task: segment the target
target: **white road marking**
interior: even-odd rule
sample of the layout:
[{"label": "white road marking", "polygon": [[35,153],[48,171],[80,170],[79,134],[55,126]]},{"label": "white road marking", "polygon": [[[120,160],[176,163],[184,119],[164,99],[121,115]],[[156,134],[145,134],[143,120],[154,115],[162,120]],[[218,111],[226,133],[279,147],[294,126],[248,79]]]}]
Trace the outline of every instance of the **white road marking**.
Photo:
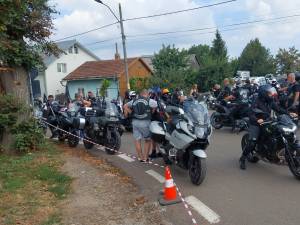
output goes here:
[{"label": "white road marking", "polygon": [[165,182],[165,178],[161,175],[155,171],[153,170],[149,170],[145,172],[157,180],[161,183],[164,183]]},{"label": "white road marking", "polygon": [[120,154],[117,156],[129,162],[134,162],[135,160],[131,158],[124,154]]},{"label": "white road marking", "polygon": [[219,223],[220,221],[220,216],[203,203],[200,200],[193,196],[189,196],[185,198],[185,199],[188,204],[192,206],[192,208],[196,211],[202,216],[209,222],[212,224]]}]

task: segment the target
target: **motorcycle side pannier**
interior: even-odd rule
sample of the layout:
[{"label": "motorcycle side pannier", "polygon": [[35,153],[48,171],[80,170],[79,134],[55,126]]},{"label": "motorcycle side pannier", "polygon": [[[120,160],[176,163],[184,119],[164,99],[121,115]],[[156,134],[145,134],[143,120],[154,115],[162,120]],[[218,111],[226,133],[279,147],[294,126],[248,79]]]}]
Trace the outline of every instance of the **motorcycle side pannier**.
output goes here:
[{"label": "motorcycle side pannier", "polygon": [[166,133],[163,127],[163,126],[162,122],[156,121],[152,121],[150,125],[150,129],[151,137],[155,142],[159,143],[163,143],[165,141],[165,137]]}]

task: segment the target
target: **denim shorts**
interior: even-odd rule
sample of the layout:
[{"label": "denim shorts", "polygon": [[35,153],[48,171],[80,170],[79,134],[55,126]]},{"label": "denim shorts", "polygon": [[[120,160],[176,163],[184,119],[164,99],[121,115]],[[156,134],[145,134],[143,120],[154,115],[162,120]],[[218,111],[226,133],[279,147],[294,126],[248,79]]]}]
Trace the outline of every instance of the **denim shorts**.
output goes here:
[{"label": "denim shorts", "polygon": [[151,138],[150,129],[150,125],[151,121],[149,120],[135,120],[135,118],[132,122],[133,130],[133,136],[135,140],[139,140],[143,139],[148,140]]}]

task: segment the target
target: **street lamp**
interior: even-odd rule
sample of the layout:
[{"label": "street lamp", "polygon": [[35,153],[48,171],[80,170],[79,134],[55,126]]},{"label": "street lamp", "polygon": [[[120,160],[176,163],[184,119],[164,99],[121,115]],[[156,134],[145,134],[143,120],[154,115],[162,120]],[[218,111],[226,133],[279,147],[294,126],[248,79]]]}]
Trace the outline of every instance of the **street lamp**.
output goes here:
[{"label": "street lamp", "polygon": [[120,24],[121,29],[121,33],[123,49],[124,59],[125,69],[126,81],[128,91],[130,88],[129,77],[128,66],[127,59],[126,42],[126,38],[124,32],[124,28],[123,24],[122,11],[120,2],[119,4],[119,9],[120,19],[119,19],[110,7],[101,0],[95,0],[96,2],[101,4],[107,7]]}]

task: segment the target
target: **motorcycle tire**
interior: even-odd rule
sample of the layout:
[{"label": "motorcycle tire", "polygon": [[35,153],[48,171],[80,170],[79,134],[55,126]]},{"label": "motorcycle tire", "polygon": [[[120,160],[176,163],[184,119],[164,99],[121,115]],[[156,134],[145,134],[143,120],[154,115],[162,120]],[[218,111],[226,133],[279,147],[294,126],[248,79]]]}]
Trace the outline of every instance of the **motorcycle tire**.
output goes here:
[{"label": "motorcycle tire", "polygon": [[[120,148],[121,144],[121,137],[119,133],[120,132],[112,132],[111,134],[111,138],[114,139],[114,144],[107,143],[105,146],[106,147],[105,149],[106,153],[112,155],[116,153]],[[113,149],[115,150],[112,150]]]},{"label": "motorcycle tire", "polygon": [[[247,144],[249,139],[249,134],[247,133],[248,134],[244,134],[242,138],[241,143],[242,151],[243,151]],[[253,155],[251,152],[247,157],[248,162],[255,163],[256,163],[260,160],[257,156],[253,156]]]},{"label": "motorcycle tire", "polygon": [[[68,143],[69,147],[72,147],[73,148],[77,146],[79,142],[79,138],[78,136],[77,138],[78,134],[76,131],[73,131],[70,133],[74,134],[72,135],[68,135]],[[74,136],[73,135],[75,135],[76,135],[76,137]]]},{"label": "motorcycle tire", "polygon": [[[288,153],[286,153],[285,157],[288,164],[288,166],[291,172],[294,176],[296,179],[300,180],[300,164],[299,160],[300,160],[299,158],[298,161],[293,158],[290,157]],[[290,154],[292,154],[291,151]],[[292,159],[293,161],[293,162],[291,161]],[[295,155],[294,153],[293,155]]]},{"label": "motorcycle tire", "polygon": [[84,147],[88,150],[93,148],[94,144],[86,140],[83,140]]},{"label": "motorcycle tire", "polygon": [[191,155],[189,162],[189,175],[192,183],[196,185],[200,185],[204,180],[206,176],[206,169],[207,171],[206,163],[206,159]]},{"label": "motorcycle tire", "polygon": [[172,165],[172,161],[170,160],[166,154],[162,154],[162,156],[163,160],[166,165]]},{"label": "motorcycle tire", "polygon": [[212,127],[216,129],[220,129],[224,126],[223,125],[220,121],[217,120],[220,120],[215,112],[211,115],[211,119],[210,117]]}]

